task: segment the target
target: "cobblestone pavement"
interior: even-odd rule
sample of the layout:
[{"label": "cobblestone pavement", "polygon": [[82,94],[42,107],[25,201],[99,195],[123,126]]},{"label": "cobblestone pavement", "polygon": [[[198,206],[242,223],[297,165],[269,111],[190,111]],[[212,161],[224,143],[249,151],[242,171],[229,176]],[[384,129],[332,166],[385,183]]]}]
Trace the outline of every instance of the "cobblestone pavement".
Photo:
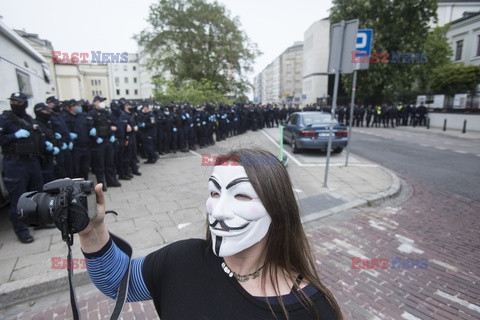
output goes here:
[{"label": "cobblestone pavement", "polygon": [[[389,201],[380,207],[355,209],[315,221],[306,226],[316,255],[319,270],[322,280],[334,293],[344,313],[345,319],[480,319],[480,253],[479,220],[480,204],[453,194],[437,191],[411,179],[403,183],[403,193],[397,198]],[[98,292],[80,295],[79,304],[82,319],[107,319],[113,302]],[[44,307],[42,311],[20,314],[8,319],[73,319],[67,302]],[[159,319],[151,302],[127,303],[123,313],[123,319]],[[352,269],[352,257],[389,259],[386,269]],[[428,267],[424,269],[419,268],[407,269],[412,264],[405,259],[428,259]],[[404,264],[395,262],[391,258],[400,258]]]}]

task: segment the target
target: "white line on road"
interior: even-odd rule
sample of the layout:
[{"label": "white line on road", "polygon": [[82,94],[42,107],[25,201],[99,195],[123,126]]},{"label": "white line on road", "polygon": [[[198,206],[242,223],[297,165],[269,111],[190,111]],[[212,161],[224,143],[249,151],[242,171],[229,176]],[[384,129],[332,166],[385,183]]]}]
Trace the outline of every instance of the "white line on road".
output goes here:
[{"label": "white line on road", "polygon": [[424,144],[420,144],[420,146],[426,147],[430,147],[430,145]]},{"label": "white line on road", "polygon": [[440,296],[453,302],[457,303],[470,309],[479,313],[480,313],[480,307],[471,303],[466,300],[461,299],[457,297],[458,294],[454,296],[439,290],[438,290],[434,293]]},{"label": "white line on road", "polygon": [[467,154],[468,152],[460,150],[453,150],[456,152],[462,154]]},{"label": "white line on road", "polygon": [[[284,153],[296,163],[297,165],[302,166],[304,165],[295,158],[295,157],[285,150],[284,149]],[[275,145],[279,148],[280,148],[279,144],[272,138],[263,130],[260,131]]]},{"label": "white line on road", "polygon": [[442,147],[437,146],[437,147],[434,148],[436,149],[441,150],[445,150],[448,148]]},{"label": "white line on road", "polygon": [[190,153],[191,153],[197,156],[201,157],[201,155],[194,151],[190,150],[189,149]]},{"label": "white line on road", "polygon": [[404,311],[401,316],[405,319],[408,320],[421,320],[420,318],[416,317],[409,313],[405,311]]}]

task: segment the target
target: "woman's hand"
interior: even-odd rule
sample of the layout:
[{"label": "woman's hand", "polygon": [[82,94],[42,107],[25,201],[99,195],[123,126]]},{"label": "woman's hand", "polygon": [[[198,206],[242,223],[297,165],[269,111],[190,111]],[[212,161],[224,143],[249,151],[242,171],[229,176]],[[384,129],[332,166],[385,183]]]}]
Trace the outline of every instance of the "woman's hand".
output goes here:
[{"label": "woman's hand", "polygon": [[91,253],[99,251],[108,241],[110,236],[104,222],[106,206],[105,205],[105,199],[104,194],[102,190],[102,184],[98,184],[95,186],[96,200],[96,217],[90,221],[89,225],[85,229],[78,233],[83,251],[86,253]]}]

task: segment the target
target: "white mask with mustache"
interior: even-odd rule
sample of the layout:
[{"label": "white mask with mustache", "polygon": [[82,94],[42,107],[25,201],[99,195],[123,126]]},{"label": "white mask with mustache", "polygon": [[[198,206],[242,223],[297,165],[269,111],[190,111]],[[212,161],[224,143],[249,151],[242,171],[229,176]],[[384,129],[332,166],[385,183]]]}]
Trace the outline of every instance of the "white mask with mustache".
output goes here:
[{"label": "white mask with mustache", "polygon": [[260,200],[248,178],[244,168],[237,163],[228,162],[228,165],[220,166],[215,166],[209,182],[209,197],[206,202],[206,206],[212,239],[212,249],[216,255],[222,257],[234,255],[254,245],[264,238],[267,233],[271,223],[271,218]]}]

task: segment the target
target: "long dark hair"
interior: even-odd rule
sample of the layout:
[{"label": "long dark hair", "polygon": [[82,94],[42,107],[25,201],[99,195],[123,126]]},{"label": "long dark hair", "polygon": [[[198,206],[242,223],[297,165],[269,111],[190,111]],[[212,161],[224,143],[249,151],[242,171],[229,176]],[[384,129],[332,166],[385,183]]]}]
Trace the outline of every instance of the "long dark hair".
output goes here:
[{"label": "long dark hair", "polygon": [[[325,295],[339,319],[343,319],[340,309],[332,293],[321,283],[315,267],[315,260],[301,222],[298,206],[294,195],[291,181],[287,171],[274,155],[267,151],[256,148],[235,149],[226,154],[219,156],[216,165],[219,165],[227,161],[235,161],[243,166],[252,185],[270,216],[272,220],[267,236],[264,266],[262,270],[263,275],[269,274],[271,282],[287,320],[289,316],[284,303],[280,296],[278,280],[278,270],[284,270],[286,277],[294,284],[295,289],[299,289],[296,279],[299,274],[303,279]],[[300,291],[303,301],[312,311],[316,318],[321,319],[312,301],[301,289]],[[211,244],[211,234],[207,225],[207,241]],[[265,289],[266,277],[262,276],[262,287]]]}]

